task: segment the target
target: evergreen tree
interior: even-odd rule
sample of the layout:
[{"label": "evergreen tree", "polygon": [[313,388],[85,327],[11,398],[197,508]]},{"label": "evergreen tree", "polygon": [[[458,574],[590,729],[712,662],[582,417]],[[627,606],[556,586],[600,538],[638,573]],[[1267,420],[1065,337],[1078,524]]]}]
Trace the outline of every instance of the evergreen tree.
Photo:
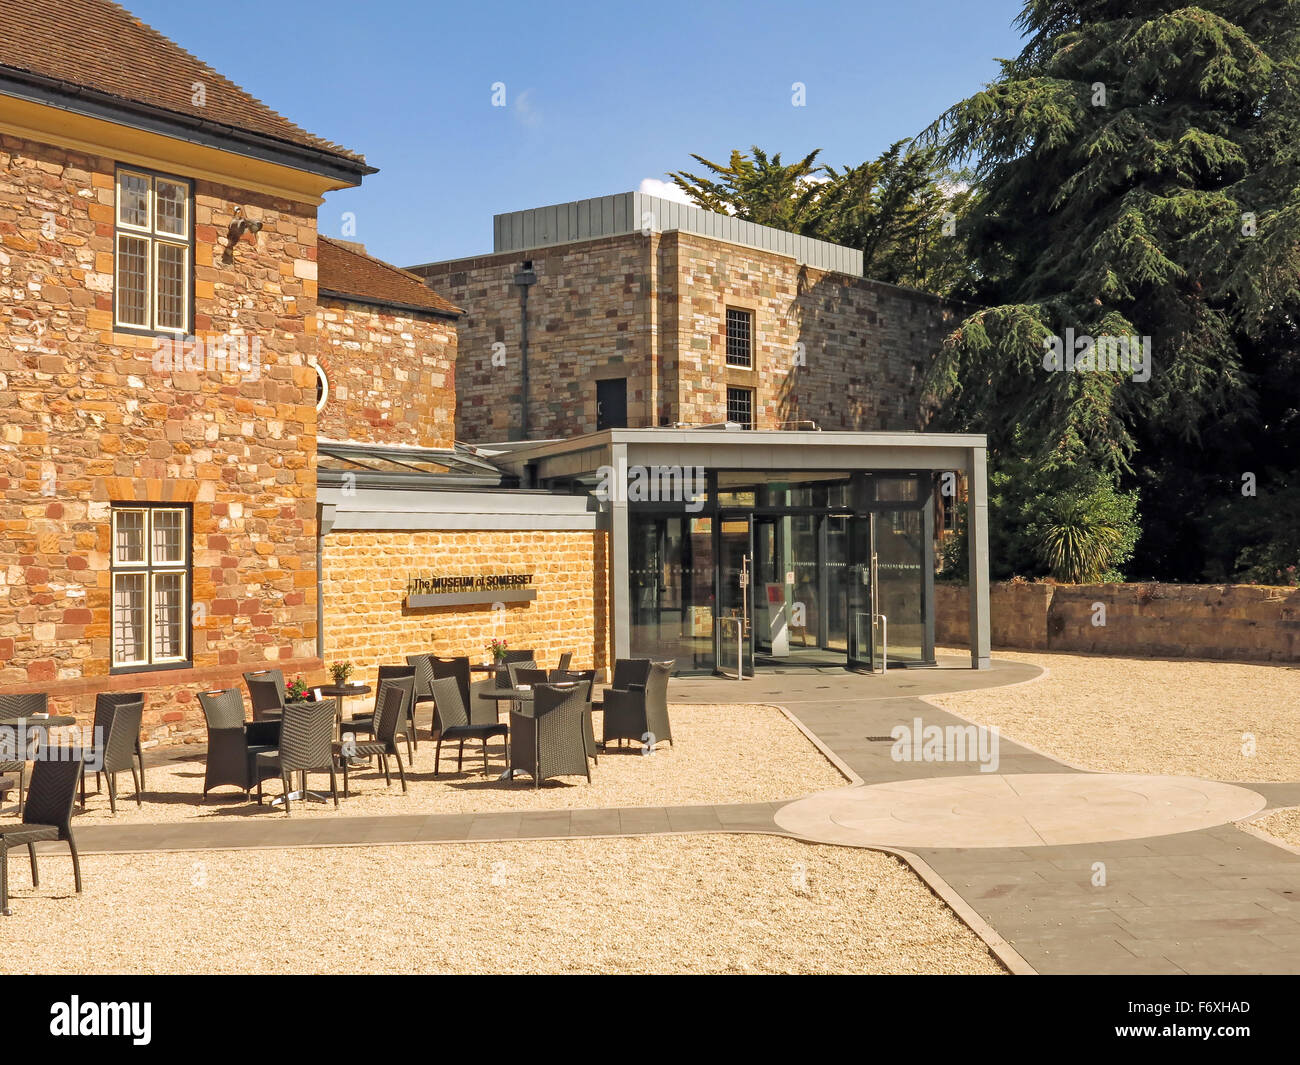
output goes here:
[{"label": "evergreen tree", "polygon": [[[970,296],[985,309],[970,315],[953,335],[932,375],[947,427],[987,432],[996,451],[1020,449],[1046,471],[1102,470],[1142,487],[1144,517],[1187,547],[1195,534],[1184,475],[1200,482],[1211,498],[1227,495],[1254,454],[1293,450],[1278,435],[1295,424],[1296,309],[1300,302],[1300,5],[1290,0],[1212,0],[1196,7],[1156,0],[1028,0],[1020,17],[1026,47],[985,90],[951,108],[927,134],[945,164],[971,163],[976,187],[965,221],[975,280]],[[1058,373],[1045,368],[1045,356],[1064,347],[1067,329],[1079,337],[1150,337],[1150,380],[1137,380],[1131,367]],[[1148,536],[1137,564],[1148,569],[1195,569],[1195,552],[1170,556]],[[1264,416],[1258,385],[1271,379],[1282,410]],[[1227,436],[1224,456],[1206,456],[1204,443]]]}]

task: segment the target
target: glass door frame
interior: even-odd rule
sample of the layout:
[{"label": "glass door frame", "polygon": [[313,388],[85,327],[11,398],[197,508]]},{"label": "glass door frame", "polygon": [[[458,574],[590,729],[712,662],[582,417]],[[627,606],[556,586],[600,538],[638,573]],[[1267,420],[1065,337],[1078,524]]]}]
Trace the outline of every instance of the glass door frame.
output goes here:
[{"label": "glass door frame", "polygon": [[[846,644],[846,668],[855,671],[875,672],[877,660],[876,652],[879,628],[876,538],[876,513],[869,512],[853,516],[850,520],[849,544],[850,554],[846,570],[848,585],[845,597],[847,616],[845,620]],[[861,619],[865,616],[867,620],[865,639],[862,632]]]}]

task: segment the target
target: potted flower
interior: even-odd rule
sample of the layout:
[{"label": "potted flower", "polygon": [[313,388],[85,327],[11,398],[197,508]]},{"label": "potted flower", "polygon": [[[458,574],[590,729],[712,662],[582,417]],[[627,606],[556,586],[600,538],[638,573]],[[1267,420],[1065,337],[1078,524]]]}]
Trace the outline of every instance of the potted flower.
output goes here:
[{"label": "potted flower", "polygon": [[333,663],[329,668],[330,675],[336,687],[342,687],[346,685],[353,672],[353,666],[350,662],[344,661]]},{"label": "potted flower", "polygon": [[487,649],[492,657],[492,661],[497,664],[504,662],[507,652],[508,644],[506,640],[502,639],[493,639],[489,644]]},{"label": "potted flower", "polygon": [[287,702],[293,702],[308,701],[310,697],[309,690],[304,681],[299,677],[292,680],[287,683],[285,691],[285,697]]}]

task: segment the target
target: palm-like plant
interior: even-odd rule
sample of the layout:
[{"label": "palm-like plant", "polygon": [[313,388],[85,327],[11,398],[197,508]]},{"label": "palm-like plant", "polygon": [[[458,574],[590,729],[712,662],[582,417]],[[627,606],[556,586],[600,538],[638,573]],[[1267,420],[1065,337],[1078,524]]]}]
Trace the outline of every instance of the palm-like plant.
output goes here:
[{"label": "palm-like plant", "polygon": [[1052,577],[1061,582],[1079,584],[1095,583],[1104,579],[1114,568],[1125,548],[1126,531],[1108,516],[1099,514],[1082,498],[1070,495],[1053,506],[1046,520],[1035,528],[1038,554]]}]

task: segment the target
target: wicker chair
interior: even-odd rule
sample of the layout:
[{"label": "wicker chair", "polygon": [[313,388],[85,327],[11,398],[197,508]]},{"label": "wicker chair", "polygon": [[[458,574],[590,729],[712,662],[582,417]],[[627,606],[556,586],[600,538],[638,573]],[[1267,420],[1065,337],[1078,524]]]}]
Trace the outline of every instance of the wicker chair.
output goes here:
[{"label": "wicker chair", "polygon": [[435,657],[431,654],[416,654],[406,656],[407,665],[415,668],[415,682],[414,693],[415,705],[413,709],[418,710],[421,706],[432,705],[433,699],[430,683],[435,677],[434,665]]},{"label": "wicker chair", "polygon": [[498,682],[493,674],[483,679],[472,681],[470,685],[469,700],[466,704],[469,720],[472,725],[493,725],[501,723],[500,718],[502,703],[492,699],[479,698],[479,693],[486,690],[495,690]]},{"label": "wicker chair", "polygon": [[404,735],[408,748],[408,758],[413,764],[416,731],[414,715],[415,694],[418,667],[407,665],[381,665],[378,670],[378,680],[375,695],[375,703],[371,714],[353,716],[343,727],[371,735],[376,735],[375,721],[381,706],[385,686],[400,681],[408,693],[405,703],[405,719],[399,726],[399,732]]},{"label": "wicker chair", "polygon": [[[637,659],[616,659],[612,678],[609,686],[611,690],[627,691],[634,685],[644,686],[649,675],[651,663],[650,658],[639,658]],[[603,707],[603,700],[595,700],[595,706]]]},{"label": "wicker chair", "polygon": [[40,886],[35,846],[37,842],[62,840],[68,843],[73,865],[76,893],[82,892],[82,882],[78,856],[71,828],[71,819],[78,781],[83,765],[80,752],[70,748],[37,751],[21,823],[13,826],[0,826],[0,915],[10,916],[8,893],[8,850],[22,845],[28,848],[34,886]]},{"label": "wicker chair", "polygon": [[279,742],[281,721],[249,722],[245,720],[243,696],[237,688],[199,693],[198,698],[204,713],[208,731],[207,763],[203,791],[204,799],[211,788],[227,784],[241,788],[247,797],[252,788],[260,785],[260,773],[275,774],[260,767],[257,761],[259,754],[275,750]]},{"label": "wicker chair", "polygon": [[101,773],[107,775],[110,811],[116,815],[116,774],[122,771],[130,771],[134,782],[137,807],[142,806],[141,784],[136,772],[135,755],[139,739],[144,702],[142,698],[134,703],[118,702],[106,704],[102,709],[97,705],[95,719],[94,746],[83,761],[81,776],[81,807],[86,808],[86,762],[94,762],[97,781]]},{"label": "wicker chair", "polygon": [[334,709],[328,702],[290,704],[285,708],[279,744],[276,750],[259,752],[256,756],[259,776],[257,800],[260,806],[263,797],[262,784],[262,770],[269,770],[266,776],[279,775],[283,788],[283,802],[287,816],[291,816],[291,777],[294,772],[301,774],[302,791],[306,792],[307,773],[315,771],[329,771],[334,807],[339,805],[335,759],[334,724]]},{"label": "wicker chair", "polygon": [[282,672],[277,669],[252,672],[243,674],[243,678],[248,689],[253,712],[253,721],[280,720],[287,702],[285,685]]},{"label": "wicker chair", "polygon": [[660,739],[673,743],[667,707],[667,686],[674,662],[652,662],[645,686],[633,684],[625,691],[611,689],[605,693],[603,732],[603,743],[607,749],[612,739],[637,740],[652,749]]},{"label": "wicker chair", "polygon": [[585,775],[589,784],[591,777],[582,722],[585,712],[585,693],[580,689],[560,689],[547,684],[536,688],[531,714],[512,712],[510,721],[511,735],[510,765],[512,770],[521,770],[533,776],[535,789],[540,787],[543,780],[561,775]]},{"label": "wicker chair", "polygon": [[523,663],[511,663],[506,666],[511,686],[516,688],[522,685],[529,686],[548,683],[548,674],[546,670],[538,668],[534,665]]},{"label": "wicker chair", "polygon": [[405,713],[407,699],[411,697],[411,690],[401,681],[389,681],[382,686],[383,700],[379,705],[377,726],[374,740],[366,742],[345,741],[335,744],[335,755],[342,764],[344,785],[344,797],[350,797],[349,764],[353,757],[378,757],[384,774],[386,786],[392,785],[387,757],[393,756],[396,760],[403,793],[407,791],[404,768],[396,738],[399,727]]},{"label": "wicker chair", "polygon": [[455,678],[460,689],[462,700],[469,714],[472,724],[474,720],[473,709],[473,687],[471,679],[470,663],[468,656],[449,658],[433,658],[431,662],[432,679]]},{"label": "wicker chair", "polygon": [[588,754],[598,766],[597,746],[594,736],[592,694],[594,690],[596,670],[577,671],[556,669],[549,673],[549,683],[572,681],[586,685],[584,699],[585,708],[583,725]]},{"label": "wicker chair", "polygon": [[[25,717],[38,713],[46,713],[48,709],[48,695],[44,693],[24,693],[22,694],[0,695],[0,721]],[[0,774],[17,772],[19,781],[18,790],[18,812],[23,810],[26,763],[22,758],[0,761]]]},{"label": "wicker chair", "polygon": [[433,685],[435,700],[435,724],[438,734],[435,755],[435,778],[439,770],[441,747],[444,741],[459,741],[457,772],[462,770],[464,745],[466,740],[479,739],[482,744],[485,774],[488,768],[488,739],[497,736],[503,737],[506,748],[507,764],[509,759],[510,733],[507,725],[499,723],[472,724],[461,700],[459,685],[455,678],[448,677],[435,679]]},{"label": "wicker chair", "polygon": [[528,649],[517,649],[515,650],[506,650],[503,661],[506,663],[525,663],[534,661],[536,657],[535,651]]},{"label": "wicker chair", "polygon": [[573,652],[563,652],[560,656],[556,669],[562,671],[568,671],[571,665],[573,656]]},{"label": "wicker chair", "polygon": [[[145,696],[143,692],[114,692],[96,694],[95,719],[95,727],[100,725],[101,712],[105,714],[105,731],[95,735],[107,736],[107,711],[110,706],[126,703],[144,702]],[[145,771],[140,733],[136,733],[135,756],[138,764],[139,778],[139,786],[141,793],[145,788]],[[96,773],[96,790],[99,790],[99,774]]]}]

